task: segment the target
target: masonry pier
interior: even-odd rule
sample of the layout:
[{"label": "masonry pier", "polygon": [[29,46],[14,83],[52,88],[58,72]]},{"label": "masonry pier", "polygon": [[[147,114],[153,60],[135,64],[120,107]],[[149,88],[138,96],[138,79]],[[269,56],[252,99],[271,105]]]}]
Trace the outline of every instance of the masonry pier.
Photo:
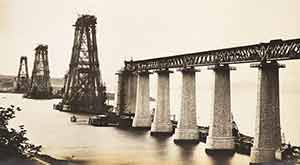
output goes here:
[{"label": "masonry pier", "polygon": [[279,96],[279,68],[284,67],[284,65],[280,65],[275,61],[271,61],[270,63],[264,62],[255,65],[251,65],[251,67],[257,67],[259,71],[258,72],[258,85],[257,104],[255,130],[254,144],[251,150],[250,164],[260,164],[269,162],[273,162],[275,159],[275,151],[279,148],[281,144],[280,121]]},{"label": "masonry pier", "polygon": [[151,120],[150,108],[149,101],[150,103],[149,96],[150,98],[149,89],[149,76],[150,72],[146,71],[141,71],[139,72],[138,73],[137,86],[136,105],[135,116],[133,120],[132,127],[141,128],[150,128],[151,126],[152,118]]},{"label": "masonry pier", "polygon": [[192,67],[190,68],[184,68],[180,70],[182,73],[182,95],[181,100],[180,119],[177,127],[175,130],[174,141],[175,143],[182,142],[199,142],[199,133],[197,127],[196,105],[196,100],[195,95],[196,97],[195,88],[196,90],[195,81],[195,73],[197,70]]},{"label": "masonry pier", "polygon": [[118,87],[116,95],[116,103],[118,111],[122,114],[132,114],[132,116],[135,112],[137,87],[137,77],[135,73],[134,72],[130,72],[125,70],[122,70],[117,73],[118,77]]},{"label": "masonry pier", "polygon": [[213,94],[213,104],[212,111],[210,119],[209,132],[206,143],[207,144],[206,151],[207,153],[212,154],[220,152],[220,153],[233,154],[235,149],[234,138],[232,134],[232,126],[231,105],[230,82],[230,70],[236,69],[227,65],[215,65],[207,69],[211,69],[214,71]]},{"label": "masonry pier", "polygon": [[172,134],[173,128],[172,129],[172,124],[170,118],[170,99],[169,74],[173,71],[169,71],[167,68],[166,70],[158,70],[157,72],[158,76],[157,87],[157,106],[155,111],[154,118],[153,122],[151,126],[151,135],[168,135]]},{"label": "masonry pier", "polygon": [[126,100],[126,104],[128,108],[128,113],[133,114],[135,113],[136,107],[137,85],[137,75],[134,73],[129,73],[128,76],[127,80],[128,84],[128,96]]},{"label": "masonry pier", "polygon": [[[207,144],[206,151],[212,153],[232,153],[236,151],[248,154],[251,154],[250,164],[259,164],[263,163],[274,164],[275,159],[275,155],[284,159],[289,159],[286,155],[292,156],[289,150],[282,146],[281,139],[279,89],[279,68],[284,67],[276,62],[300,59],[300,39],[285,40],[277,39],[269,42],[207,51],[179,54],[170,56],[139,60],[135,60],[125,61],[124,69],[130,72],[140,72],[138,76],[137,95],[135,116],[133,126],[138,127],[150,126],[149,98],[149,75],[140,73],[147,73],[148,71],[168,69],[176,69],[181,68],[182,76],[182,87],[181,106],[177,128],[175,129],[174,142],[197,142],[200,140],[206,140]],[[241,134],[232,120],[231,111],[230,72],[233,68],[228,65],[241,64],[243,63],[259,63],[250,66],[258,68],[258,83],[255,134],[254,138]],[[209,66],[214,72],[215,77],[214,81],[213,102],[210,125],[209,127],[197,127],[197,122],[195,94],[195,67],[202,67]],[[151,132],[164,129],[161,128],[168,113],[169,107],[169,100],[167,82],[167,77],[160,75],[158,82],[157,108],[152,126]],[[298,154],[298,148],[294,149]]]}]

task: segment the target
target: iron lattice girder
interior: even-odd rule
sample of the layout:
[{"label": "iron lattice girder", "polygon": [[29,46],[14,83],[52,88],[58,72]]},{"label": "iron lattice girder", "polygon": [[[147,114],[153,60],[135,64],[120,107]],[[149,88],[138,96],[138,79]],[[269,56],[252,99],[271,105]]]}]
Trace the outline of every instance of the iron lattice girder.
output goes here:
[{"label": "iron lattice girder", "polygon": [[300,39],[295,39],[293,40],[273,40],[268,43],[263,43],[252,45],[237,47],[216,50],[185,54],[165,57],[134,61],[125,61],[125,70],[131,71],[146,70],[160,69],[167,68],[176,68],[194,66],[204,66],[222,64],[231,64],[246,63],[266,61],[277,60],[281,60],[300,59]]}]

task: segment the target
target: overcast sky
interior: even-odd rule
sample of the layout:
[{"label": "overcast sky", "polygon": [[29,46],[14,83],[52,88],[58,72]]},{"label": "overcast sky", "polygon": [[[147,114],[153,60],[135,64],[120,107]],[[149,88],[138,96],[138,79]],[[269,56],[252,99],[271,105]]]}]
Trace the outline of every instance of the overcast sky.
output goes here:
[{"label": "overcast sky", "polygon": [[[287,39],[300,38],[300,0],[228,0],[224,1],[216,0],[191,0],[187,1],[165,0],[106,0],[23,0],[0,0],[0,44],[1,49],[0,74],[16,75],[20,56],[27,56],[29,60],[29,69],[31,74],[34,50],[38,43],[49,44],[49,60],[51,77],[62,77],[66,71],[70,60],[74,31],[73,25],[79,14],[93,14],[98,18],[97,31],[97,37],[101,67],[104,81],[111,82],[115,79],[114,73],[122,67],[124,59],[140,59],[173,55],[176,54],[192,52],[258,43],[280,38]],[[291,67],[299,67],[300,65],[291,65]]]}]

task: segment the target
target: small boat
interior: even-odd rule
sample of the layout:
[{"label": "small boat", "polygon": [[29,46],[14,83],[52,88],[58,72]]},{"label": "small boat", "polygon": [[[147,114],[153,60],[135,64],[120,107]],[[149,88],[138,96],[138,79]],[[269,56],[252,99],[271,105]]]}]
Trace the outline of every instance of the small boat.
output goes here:
[{"label": "small boat", "polygon": [[76,122],[77,120],[76,116],[73,115],[70,119],[71,122]]},{"label": "small boat", "polygon": [[93,116],[89,117],[89,121],[88,123],[89,125],[98,126],[108,126],[110,120],[108,116],[106,115],[95,115],[97,116]]}]

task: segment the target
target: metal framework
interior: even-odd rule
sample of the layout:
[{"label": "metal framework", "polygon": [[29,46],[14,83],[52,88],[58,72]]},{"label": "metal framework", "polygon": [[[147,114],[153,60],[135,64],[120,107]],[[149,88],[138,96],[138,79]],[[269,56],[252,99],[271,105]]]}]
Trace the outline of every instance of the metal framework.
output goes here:
[{"label": "metal framework", "polygon": [[223,64],[231,64],[246,63],[267,61],[276,60],[283,60],[300,59],[300,39],[296,39],[292,40],[273,40],[268,43],[263,43],[252,45],[223,49],[208,51],[186,54],[165,57],[134,61],[125,61],[125,69],[129,71],[149,70],[167,68],[175,68],[195,66],[203,66]]},{"label": "metal framework", "polygon": [[52,89],[50,80],[50,76],[48,58],[48,46],[46,45],[38,45],[35,49],[35,58],[33,67],[31,80],[30,87],[29,91],[27,95],[32,98],[48,98],[52,96]]},{"label": "metal framework", "polygon": [[20,63],[18,73],[16,80],[16,87],[15,92],[19,92],[23,93],[28,91],[29,87],[29,76],[28,72],[27,57],[25,56],[21,56],[20,61]]},{"label": "metal framework", "polygon": [[83,15],[78,18],[75,24],[75,34],[72,53],[71,59],[68,72],[65,78],[63,99],[62,102],[63,105],[68,105],[71,111],[75,111],[104,114],[106,110],[105,100],[106,102],[106,88],[101,78],[99,63],[98,58],[97,46],[96,35],[96,17],[89,15]]}]

